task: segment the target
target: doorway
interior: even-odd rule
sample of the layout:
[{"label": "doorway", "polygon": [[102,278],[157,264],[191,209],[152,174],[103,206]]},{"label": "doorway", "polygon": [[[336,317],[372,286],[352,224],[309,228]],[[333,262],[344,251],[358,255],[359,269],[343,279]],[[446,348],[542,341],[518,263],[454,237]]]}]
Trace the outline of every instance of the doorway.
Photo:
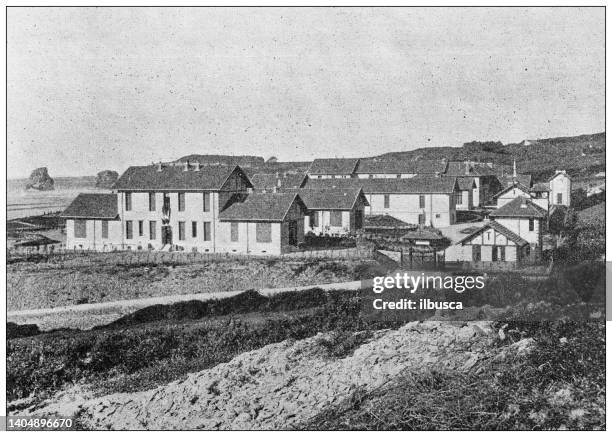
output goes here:
[{"label": "doorway", "polygon": [[297,235],[297,221],[293,220],[288,222],[288,239],[289,245],[295,246],[298,244]]},{"label": "doorway", "polygon": [[161,231],[162,235],[162,245],[170,244],[171,246],[172,242],[172,229],[170,225],[162,225]]}]

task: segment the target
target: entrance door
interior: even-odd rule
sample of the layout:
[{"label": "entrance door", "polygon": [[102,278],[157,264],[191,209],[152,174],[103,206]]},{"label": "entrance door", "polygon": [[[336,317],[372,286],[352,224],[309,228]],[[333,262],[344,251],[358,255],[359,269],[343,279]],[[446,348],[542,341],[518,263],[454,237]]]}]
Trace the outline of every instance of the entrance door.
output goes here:
[{"label": "entrance door", "polygon": [[472,248],[472,258],[474,262],[479,262],[481,259],[481,246],[479,245],[473,245]]},{"label": "entrance door", "polygon": [[167,225],[163,225],[161,229],[162,233],[162,245],[171,244],[172,244],[172,230],[171,226]]},{"label": "entrance door", "polygon": [[355,230],[357,230],[362,229],[363,225],[363,211],[361,210],[356,210],[354,215],[355,219]]},{"label": "entrance door", "polygon": [[289,245],[293,245],[293,246],[297,245],[298,242],[297,237],[297,221],[293,220],[294,221],[289,221],[288,226],[288,233]]}]

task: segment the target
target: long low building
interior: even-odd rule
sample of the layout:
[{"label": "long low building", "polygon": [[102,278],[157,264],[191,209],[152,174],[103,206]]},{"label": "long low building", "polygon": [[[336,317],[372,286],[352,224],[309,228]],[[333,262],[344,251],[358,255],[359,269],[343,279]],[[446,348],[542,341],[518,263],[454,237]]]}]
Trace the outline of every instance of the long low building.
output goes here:
[{"label": "long low building", "polygon": [[456,222],[456,198],[460,191],[457,179],[448,177],[422,177],[418,178],[401,178],[393,179],[383,178],[332,180],[309,180],[305,186],[307,188],[330,189],[352,187],[361,187],[369,204],[365,209],[365,213],[369,215],[390,215],[407,223],[437,227],[446,227]]}]

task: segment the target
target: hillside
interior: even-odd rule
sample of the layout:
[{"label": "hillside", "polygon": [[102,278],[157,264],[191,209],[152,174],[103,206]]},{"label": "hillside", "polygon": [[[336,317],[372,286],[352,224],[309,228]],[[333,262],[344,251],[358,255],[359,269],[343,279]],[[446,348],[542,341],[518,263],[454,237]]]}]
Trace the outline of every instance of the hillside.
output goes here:
[{"label": "hillside", "polygon": [[515,158],[521,173],[531,173],[536,181],[544,179],[554,173],[554,169],[559,168],[566,169],[573,176],[583,176],[600,171],[605,170],[605,132],[593,134],[570,137],[561,137],[526,141],[519,143],[504,145],[500,142],[489,141],[485,142],[474,141],[469,143],[465,143],[462,147],[443,147],[421,148],[410,151],[388,153],[376,156],[376,158],[394,160],[415,160],[419,159],[436,160],[445,158],[449,160],[462,160],[466,159],[484,162],[493,162],[497,164],[511,164]]}]

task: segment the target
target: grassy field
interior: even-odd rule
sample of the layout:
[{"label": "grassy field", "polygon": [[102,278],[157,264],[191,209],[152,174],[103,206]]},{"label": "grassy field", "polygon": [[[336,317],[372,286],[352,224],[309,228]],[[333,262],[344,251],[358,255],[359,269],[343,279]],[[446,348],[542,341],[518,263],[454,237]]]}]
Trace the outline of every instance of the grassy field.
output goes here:
[{"label": "grassy field", "polygon": [[241,290],[253,288],[272,288],[310,285],[357,280],[371,277],[386,272],[373,261],[332,260],[306,260],[302,261],[273,259],[220,259],[201,263],[181,264],[170,261],[129,264],[98,262],[95,257],[103,256],[107,258],[121,255],[109,254],[94,254],[91,263],[20,262],[7,265],[7,305],[8,311],[102,302],[179,294],[186,294]]}]

